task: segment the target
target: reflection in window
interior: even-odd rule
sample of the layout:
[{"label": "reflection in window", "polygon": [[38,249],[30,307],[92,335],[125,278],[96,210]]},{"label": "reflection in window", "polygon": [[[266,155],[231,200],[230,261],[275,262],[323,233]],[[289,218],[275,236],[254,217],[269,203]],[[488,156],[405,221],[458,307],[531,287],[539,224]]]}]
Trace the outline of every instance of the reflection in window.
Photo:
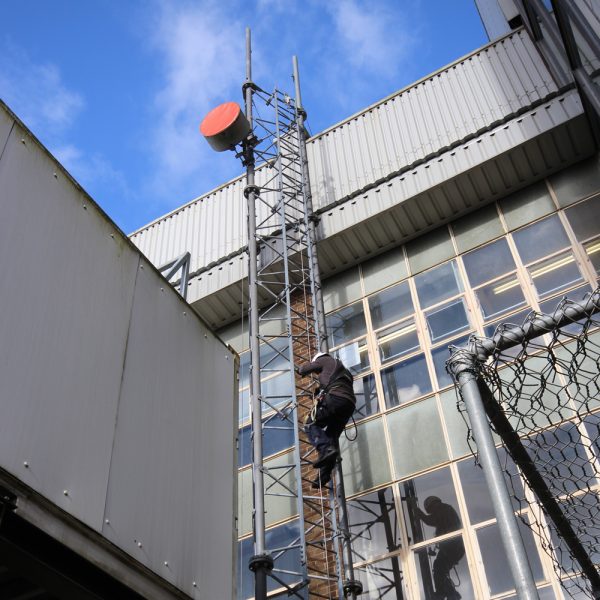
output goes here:
[{"label": "reflection in window", "polygon": [[[499,594],[515,588],[506,556],[506,552],[501,540],[498,525],[494,523],[476,531],[490,595]],[[538,582],[544,580],[544,574],[531,529],[518,519],[519,528],[534,580]]]},{"label": "reflection in window", "polygon": [[497,317],[502,314],[516,309],[526,304],[526,302],[518,280],[515,274],[481,287],[476,292],[477,299],[482,313],[485,319],[491,319]]},{"label": "reflection in window", "polygon": [[354,381],[354,391],[356,399],[356,404],[355,411],[353,416],[355,420],[366,417],[379,411],[377,394],[375,380],[375,376],[371,374]]},{"label": "reflection in window", "polygon": [[514,233],[513,238],[523,261],[526,264],[557,251],[570,245],[569,240],[557,215],[555,215],[537,222]]},{"label": "reflection in window", "polygon": [[261,381],[261,393],[263,400],[261,404],[262,412],[269,412],[272,407],[282,406],[291,400],[292,390],[292,384],[290,374],[285,372],[274,377]]},{"label": "reflection in window", "polygon": [[395,556],[381,561],[364,566],[355,568],[355,574],[357,578],[363,585],[363,591],[360,596],[361,600],[403,600],[405,597],[403,576],[401,569],[401,563],[399,557]]},{"label": "reflection in window", "polygon": [[469,600],[474,600],[473,589],[467,563],[462,535],[418,549],[414,552],[421,595],[420,597],[426,600],[434,600],[438,598],[447,598]]},{"label": "reflection in window", "polygon": [[598,234],[600,219],[600,195],[570,208],[565,211],[572,228],[577,238],[581,242],[585,241],[589,238]]},{"label": "reflection in window", "polygon": [[400,484],[404,518],[410,543],[414,544],[461,529],[461,522],[458,512],[458,504],[449,468],[446,467],[406,481]]},{"label": "reflection in window", "polygon": [[375,329],[398,320],[413,313],[414,309],[408,283],[404,282],[374,295],[369,298],[369,305],[373,326]]},{"label": "reflection in window", "polygon": [[345,367],[349,369],[352,374],[356,375],[369,368],[369,357],[366,342],[366,338],[361,338],[361,339],[341,347],[332,352],[333,356],[334,356],[343,362]]},{"label": "reflection in window", "polygon": [[412,358],[382,370],[381,374],[386,404],[388,408],[407,402],[427,393],[432,390],[431,384],[424,355],[420,354]]},{"label": "reflection in window", "polygon": [[527,268],[540,298],[549,296],[574,285],[584,280],[577,265],[575,258],[571,252],[562,254],[540,262]]},{"label": "reflection in window", "polygon": [[415,281],[420,303],[422,308],[426,308],[452,296],[456,295],[462,291],[462,286],[455,261],[452,261],[425,272],[415,277]]},{"label": "reflection in window", "polygon": [[419,343],[416,325],[412,318],[397,325],[383,330],[378,333],[377,338],[381,360],[383,362],[396,358],[413,351],[419,349]]},{"label": "reflection in window", "polygon": [[[592,291],[590,286],[586,284],[570,291],[563,296],[555,297],[540,303],[540,313],[553,315],[556,310],[558,305],[564,296],[575,301],[581,301],[585,294]],[[572,334],[578,334],[581,332],[583,324],[588,320],[584,318],[579,321],[570,323],[561,327],[561,332],[566,332]]]},{"label": "reflection in window", "polygon": [[367,561],[379,556],[393,552],[399,549],[401,544],[392,488],[388,487],[348,501],[347,506],[353,556],[353,561],[357,563]]},{"label": "reflection in window", "polygon": [[510,271],[516,268],[506,239],[502,238],[490,244],[464,255],[463,260],[471,286],[474,287],[484,282],[492,279]]},{"label": "reflection in window", "polygon": [[469,328],[469,324],[463,298],[459,298],[430,311],[425,314],[428,328],[432,343],[436,343],[444,338],[461,332]]},{"label": "reflection in window", "polygon": [[443,344],[443,345],[431,351],[438,384],[438,388],[440,389],[453,384],[454,382],[451,375],[446,371],[446,363],[449,358],[451,353],[450,346],[455,347],[459,347],[464,346],[470,337],[467,335]]},{"label": "reflection in window", "polygon": [[[499,320],[484,327],[484,335],[491,338],[493,337],[498,327],[513,325],[520,327],[522,326],[526,318],[530,314],[531,310],[525,310]],[[522,348],[520,344],[518,344],[501,352],[501,358],[515,357],[518,355]]]},{"label": "reflection in window", "polygon": [[[600,525],[597,520],[598,508],[600,499],[596,493],[587,492],[579,496],[571,497],[568,502],[560,502],[561,509],[570,523],[578,538],[594,564],[600,564],[600,549],[597,543],[600,532]],[[562,537],[557,537],[555,528],[552,524],[550,527],[552,543],[556,557],[563,570],[567,572],[579,571],[578,563],[571,555]]]},{"label": "reflection in window", "polygon": [[[248,561],[254,555],[253,539],[249,538],[238,543],[238,575],[240,579],[238,587],[238,600],[242,600],[254,597],[254,575],[248,568]],[[284,551],[277,558],[277,576],[287,584],[292,585],[301,581],[301,553],[297,542],[294,547]],[[267,548],[283,548],[291,545],[294,541],[299,539],[299,529],[298,520],[266,531],[265,538],[265,544]],[[267,591],[271,592],[282,586],[272,578],[267,577]]]},{"label": "reflection in window", "polygon": [[364,315],[362,301],[327,315],[326,316],[326,325],[329,338],[329,344],[331,348],[339,345],[346,341],[354,339],[366,333],[366,324]]},{"label": "reflection in window", "polygon": [[[294,433],[293,424],[290,418],[283,417],[277,413],[273,413],[269,418],[263,420],[263,424],[262,428],[263,436],[263,455],[266,457],[293,446],[294,442]],[[238,437],[238,466],[243,467],[251,462],[251,426],[249,425],[239,430]]]},{"label": "reflection in window", "polygon": [[589,487],[595,484],[596,480],[575,423],[566,423],[556,428],[542,432],[536,435],[533,440],[524,440],[524,444],[528,452],[552,491],[558,495]]},{"label": "reflection in window", "polygon": [[264,378],[268,374],[286,369],[289,369],[289,342],[286,336],[281,338],[272,338],[267,342],[260,345],[260,362],[261,374]]},{"label": "reflection in window", "polygon": [[[458,463],[458,469],[460,477],[461,487],[464,493],[468,514],[471,524],[474,524],[489,520],[495,517],[488,488],[482,468],[476,464],[473,458],[469,457]],[[513,508],[516,512],[522,508],[518,498],[524,498],[523,486],[516,467],[504,449],[500,446],[497,450],[504,477],[510,492]]]}]

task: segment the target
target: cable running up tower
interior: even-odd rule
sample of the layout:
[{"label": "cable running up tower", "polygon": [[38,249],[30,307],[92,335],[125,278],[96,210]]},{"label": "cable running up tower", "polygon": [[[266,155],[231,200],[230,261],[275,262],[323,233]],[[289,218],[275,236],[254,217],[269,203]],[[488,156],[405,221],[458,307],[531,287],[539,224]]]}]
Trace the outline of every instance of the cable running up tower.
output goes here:
[{"label": "cable running up tower", "polygon": [[[255,599],[263,600],[267,597],[326,598],[356,598],[363,588],[354,578],[341,465],[338,459],[332,484],[315,492],[311,487],[312,464],[317,455],[304,433],[303,422],[313,405],[314,385],[296,375],[297,365],[308,361],[315,352],[328,350],[328,346],[316,248],[316,220],[313,214],[306,157],[304,120],[306,115],[302,107],[297,60],[294,56],[295,99],[277,89],[270,93],[259,88],[252,80],[250,29],[246,33],[246,79],[244,84],[245,118],[223,104],[229,129],[207,139],[218,150],[233,149],[238,142],[241,147],[238,154],[247,170],[246,196],[248,211],[250,370],[250,393],[251,397],[254,555],[248,564],[255,576]],[[286,498],[296,503],[299,523],[296,537],[284,546],[268,547],[265,516],[272,507]],[[295,443],[292,464],[277,461],[263,462],[263,436],[275,430],[292,432]]]}]

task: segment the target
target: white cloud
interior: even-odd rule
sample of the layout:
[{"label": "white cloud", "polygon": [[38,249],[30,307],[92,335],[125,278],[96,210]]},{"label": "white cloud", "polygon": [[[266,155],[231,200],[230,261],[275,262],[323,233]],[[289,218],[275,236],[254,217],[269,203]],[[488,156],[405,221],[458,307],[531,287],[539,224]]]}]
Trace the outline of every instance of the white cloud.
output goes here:
[{"label": "white cloud", "polygon": [[341,50],[351,65],[380,75],[396,71],[399,65],[406,57],[409,49],[413,43],[413,37],[402,21],[401,15],[398,10],[394,11],[382,2],[361,4],[358,0],[340,0],[329,4],[329,8],[341,46]]},{"label": "white cloud", "polygon": [[5,43],[0,50],[0,92],[4,100],[35,133],[43,137],[63,134],[73,123],[84,107],[83,97],[77,92],[68,88],[62,80],[61,72],[56,65],[50,63],[36,64],[23,52],[13,45]]},{"label": "white cloud", "polygon": [[216,5],[207,3],[187,5],[164,0],[160,3],[154,30],[153,43],[162,63],[163,85],[155,96],[156,120],[153,126],[152,147],[159,171],[152,185],[175,184],[199,169],[199,157],[208,151],[198,129],[201,119],[212,107],[226,100],[241,100],[241,85],[244,74],[244,50],[243,27]]}]

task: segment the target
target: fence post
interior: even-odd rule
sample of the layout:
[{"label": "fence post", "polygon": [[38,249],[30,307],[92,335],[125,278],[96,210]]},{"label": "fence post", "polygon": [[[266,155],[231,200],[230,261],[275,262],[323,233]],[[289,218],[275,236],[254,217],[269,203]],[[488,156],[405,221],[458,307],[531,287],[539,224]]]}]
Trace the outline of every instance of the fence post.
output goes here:
[{"label": "fence post", "polygon": [[453,375],[455,381],[458,385],[467,410],[482,467],[491,498],[501,537],[519,600],[539,600],[539,597],[513,508],[484,407],[478,383],[479,367],[477,356],[468,349],[460,348],[454,350],[447,364],[448,371]]}]

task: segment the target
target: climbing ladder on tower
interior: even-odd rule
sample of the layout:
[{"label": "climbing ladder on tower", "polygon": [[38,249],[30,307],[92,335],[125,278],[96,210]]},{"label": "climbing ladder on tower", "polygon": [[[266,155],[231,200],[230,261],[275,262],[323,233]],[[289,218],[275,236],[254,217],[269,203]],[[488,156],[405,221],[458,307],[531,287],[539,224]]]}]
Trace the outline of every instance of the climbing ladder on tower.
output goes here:
[{"label": "climbing ladder on tower", "polygon": [[[248,203],[249,294],[250,350],[251,354],[250,389],[252,425],[254,508],[253,517],[255,554],[249,562],[255,574],[255,598],[261,600],[265,597],[330,598],[356,598],[361,585],[354,580],[340,460],[334,473],[333,483],[322,489],[312,489],[311,482],[317,472],[311,466],[317,455],[305,436],[303,423],[313,404],[315,383],[296,374],[297,367],[318,351],[328,349],[315,242],[315,222],[310,195],[305,143],[304,114],[301,103],[297,64],[294,57],[295,99],[281,91],[265,92],[251,81],[250,35],[247,31],[247,77],[243,88],[246,102],[246,115],[251,131],[242,143],[239,155],[247,169],[247,184],[244,192]],[[298,535],[285,546],[269,548],[265,541],[265,514],[271,503],[284,498],[295,499],[299,522]],[[292,430],[295,442],[292,462],[262,462],[262,440],[271,430]],[[278,382],[285,381],[285,385],[268,385],[276,373]],[[299,555],[301,560],[289,560]]]}]

